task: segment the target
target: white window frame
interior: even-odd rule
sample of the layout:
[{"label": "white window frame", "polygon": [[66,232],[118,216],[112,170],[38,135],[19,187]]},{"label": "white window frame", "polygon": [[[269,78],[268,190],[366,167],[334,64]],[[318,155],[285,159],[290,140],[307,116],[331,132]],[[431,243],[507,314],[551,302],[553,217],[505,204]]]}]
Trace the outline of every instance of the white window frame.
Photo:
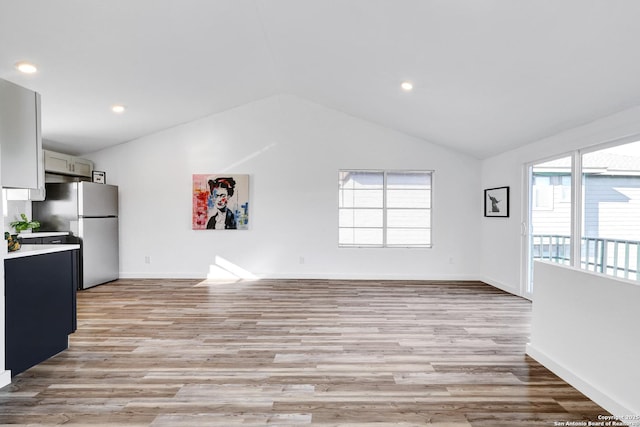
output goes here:
[{"label": "white window frame", "polygon": [[[382,244],[340,244],[339,233],[340,229],[345,228],[349,229],[362,228],[355,225],[348,227],[341,227],[339,217],[338,220],[338,248],[402,248],[421,249],[433,247],[433,202],[434,174],[434,170],[398,170],[376,169],[339,169],[338,174],[339,178],[342,173],[378,173],[383,175],[382,196],[382,207],[360,208],[363,209],[382,210],[382,227],[370,227],[382,230]],[[429,243],[421,244],[389,244],[387,240],[387,234],[389,229],[387,220],[388,216],[388,211],[396,209],[408,209],[425,210],[425,208],[401,207],[389,207],[387,203],[387,178],[389,174],[413,174],[411,173],[429,175],[430,179],[428,209],[428,227],[406,227],[409,229],[421,229],[428,230]],[[340,198],[342,188],[338,182],[338,198]],[[338,200],[338,216],[341,210],[346,208],[340,206],[340,200]],[[391,229],[396,229],[399,227],[391,227]]]},{"label": "white window frame", "polygon": [[564,157],[571,157],[571,174],[572,178],[571,201],[571,218],[572,222],[570,239],[572,248],[570,266],[608,277],[616,276],[582,268],[582,239],[584,234],[583,229],[584,225],[583,198],[584,187],[583,182],[583,168],[582,161],[584,155],[606,149],[640,141],[640,134],[636,134],[584,148],[579,148],[553,157],[540,159],[526,163],[523,168],[523,194],[529,195],[523,199],[522,234],[524,236],[521,265],[521,294],[527,298],[533,299],[530,265],[531,260],[530,241],[532,237],[531,222],[531,212],[534,208],[531,190],[533,186],[530,170],[536,164]]}]

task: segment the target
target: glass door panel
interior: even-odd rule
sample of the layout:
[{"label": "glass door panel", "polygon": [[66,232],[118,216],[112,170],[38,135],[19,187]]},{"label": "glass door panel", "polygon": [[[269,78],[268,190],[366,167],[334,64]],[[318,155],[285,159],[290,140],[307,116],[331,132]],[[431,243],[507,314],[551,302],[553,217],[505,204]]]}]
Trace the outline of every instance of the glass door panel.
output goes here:
[{"label": "glass door panel", "polygon": [[634,280],[640,280],[638,269],[640,262],[640,142],[635,142],[586,153],[582,156],[582,183],[583,187],[582,210],[583,225],[580,252],[581,268],[613,276]]},{"label": "glass door panel", "polygon": [[572,252],[571,230],[572,226],[572,160],[571,156],[561,158],[535,164],[529,167],[529,197],[527,247],[528,260],[526,293],[531,294],[533,290],[533,260],[540,259],[555,262],[571,266]]}]

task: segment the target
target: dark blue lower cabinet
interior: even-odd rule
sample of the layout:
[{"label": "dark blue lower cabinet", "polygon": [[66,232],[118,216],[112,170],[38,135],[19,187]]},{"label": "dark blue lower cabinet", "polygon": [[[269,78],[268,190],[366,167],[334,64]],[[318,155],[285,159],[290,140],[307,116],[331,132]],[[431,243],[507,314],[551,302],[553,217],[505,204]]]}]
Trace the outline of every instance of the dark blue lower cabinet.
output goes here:
[{"label": "dark blue lower cabinet", "polygon": [[59,252],[15,258],[5,260],[5,329],[6,369],[11,370],[11,375],[14,376],[68,348],[68,335],[76,330],[76,297],[78,250],[68,250]]}]

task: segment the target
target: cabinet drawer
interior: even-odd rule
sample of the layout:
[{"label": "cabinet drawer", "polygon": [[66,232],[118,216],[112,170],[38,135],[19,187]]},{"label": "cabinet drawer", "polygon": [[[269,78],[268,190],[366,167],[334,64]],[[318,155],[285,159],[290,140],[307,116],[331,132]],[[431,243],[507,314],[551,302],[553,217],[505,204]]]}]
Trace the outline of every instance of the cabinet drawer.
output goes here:
[{"label": "cabinet drawer", "polygon": [[21,240],[22,244],[59,244],[78,243],[77,241],[78,239],[68,235],[63,235],[59,236],[35,237],[28,236],[30,237],[21,236]]},{"label": "cabinet drawer", "polygon": [[64,244],[68,243],[68,236],[52,236],[48,237],[42,237],[42,244]]}]

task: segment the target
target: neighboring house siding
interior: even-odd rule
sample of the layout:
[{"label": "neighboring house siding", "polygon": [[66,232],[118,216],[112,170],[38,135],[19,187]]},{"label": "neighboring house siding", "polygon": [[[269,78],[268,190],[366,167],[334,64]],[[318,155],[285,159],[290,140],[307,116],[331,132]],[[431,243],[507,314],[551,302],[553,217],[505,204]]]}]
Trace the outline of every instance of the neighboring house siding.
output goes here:
[{"label": "neighboring house siding", "polygon": [[[571,214],[570,189],[564,188],[560,185],[541,185],[539,186],[534,186],[534,197],[538,196],[537,205],[535,200],[532,214],[534,227],[533,233],[536,235],[564,235],[569,236],[571,231]],[[567,189],[569,192],[569,198],[566,197]]]},{"label": "neighboring house siding", "polygon": [[585,209],[584,214],[584,235],[588,237],[599,237],[613,239],[640,241],[640,176],[609,176],[587,175],[585,179],[584,198]]},{"label": "neighboring house siding", "polygon": [[[640,241],[640,176],[624,176],[586,175],[584,183],[584,237],[599,237],[612,239]],[[571,206],[568,187],[560,185],[535,185],[533,189],[533,219],[535,235],[570,235]]]}]

